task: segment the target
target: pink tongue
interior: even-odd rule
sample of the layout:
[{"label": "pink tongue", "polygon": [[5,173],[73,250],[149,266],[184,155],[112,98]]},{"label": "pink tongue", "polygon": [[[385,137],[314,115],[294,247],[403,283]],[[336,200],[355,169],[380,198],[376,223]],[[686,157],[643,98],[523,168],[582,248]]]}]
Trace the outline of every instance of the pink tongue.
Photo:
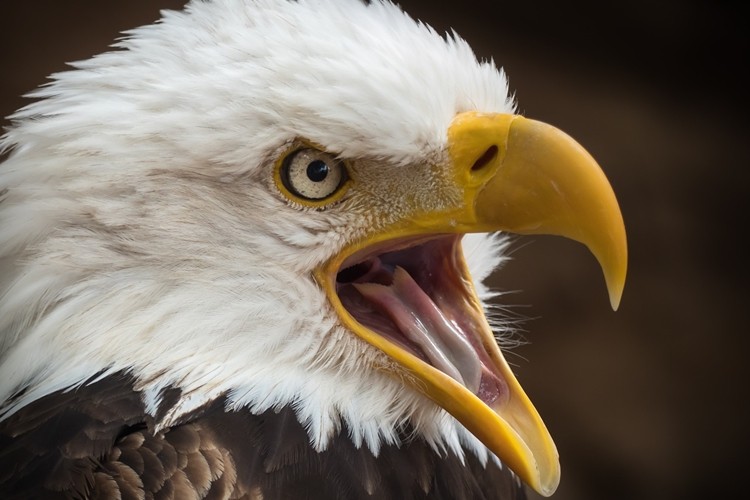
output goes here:
[{"label": "pink tongue", "polygon": [[449,321],[432,300],[403,268],[397,266],[393,273],[392,285],[388,286],[375,283],[353,283],[353,285],[364,297],[388,316],[406,338],[420,347],[434,367],[442,371],[462,384],[475,394],[479,391],[482,373],[482,365],[475,350],[455,323]]}]

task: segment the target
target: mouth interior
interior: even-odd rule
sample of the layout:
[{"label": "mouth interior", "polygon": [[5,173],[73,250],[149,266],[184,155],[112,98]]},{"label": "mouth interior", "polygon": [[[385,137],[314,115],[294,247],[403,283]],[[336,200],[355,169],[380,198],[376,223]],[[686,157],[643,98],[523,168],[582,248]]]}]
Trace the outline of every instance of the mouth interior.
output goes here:
[{"label": "mouth interior", "polygon": [[461,234],[409,241],[399,240],[378,247],[345,262],[336,278],[336,290],[343,306],[357,322],[459,382],[488,405],[501,404],[508,399],[508,387],[486,350],[480,335],[486,324],[483,313],[477,309],[470,278],[464,275],[460,241]]}]

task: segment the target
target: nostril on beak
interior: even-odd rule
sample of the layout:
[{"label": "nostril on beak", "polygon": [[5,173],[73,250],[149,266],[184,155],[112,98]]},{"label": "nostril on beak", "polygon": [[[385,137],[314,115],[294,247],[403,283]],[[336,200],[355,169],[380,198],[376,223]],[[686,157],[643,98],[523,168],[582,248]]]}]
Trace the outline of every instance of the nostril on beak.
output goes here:
[{"label": "nostril on beak", "polygon": [[489,165],[494,161],[497,156],[498,152],[498,146],[494,145],[491,145],[474,163],[471,168],[471,173],[477,172],[481,170],[485,167]]}]

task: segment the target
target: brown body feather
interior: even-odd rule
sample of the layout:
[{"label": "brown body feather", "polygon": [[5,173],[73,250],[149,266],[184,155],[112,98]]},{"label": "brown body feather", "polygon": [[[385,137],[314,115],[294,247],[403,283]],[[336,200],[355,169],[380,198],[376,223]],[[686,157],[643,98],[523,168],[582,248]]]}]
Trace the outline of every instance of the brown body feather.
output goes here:
[{"label": "brown body feather", "polygon": [[[524,499],[526,493],[507,468],[499,468],[491,462],[485,467],[470,453],[463,463],[453,453],[438,454],[419,437],[407,438],[402,446],[384,446],[376,457],[366,448],[355,448],[345,426],[324,452],[316,452],[309,444],[308,436],[290,408],[255,415],[245,410],[225,412],[223,399],[217,400],[171,428],[153,432],[153,419],[145,415],[142,402],[129,376],[112,376],[68,392],[57,392],[26,406],[0,424],[0,499],[64,498],[103,499],[415,499]],[[404,437],[412,435],[408,429],[404,429]]]}]

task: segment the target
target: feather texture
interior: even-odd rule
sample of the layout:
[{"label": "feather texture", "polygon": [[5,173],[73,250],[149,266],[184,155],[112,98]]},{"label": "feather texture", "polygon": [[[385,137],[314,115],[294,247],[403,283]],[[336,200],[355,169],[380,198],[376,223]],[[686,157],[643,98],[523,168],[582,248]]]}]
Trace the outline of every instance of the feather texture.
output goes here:
[{"label": "feather texture", "polygon": [[492,463],[486,467],[471,455],[464,460],[451,452],[436,454],[431,446],[406,427],[399,431],[404,437],[402,444],[384,446],[378,455],[353,445],[345,425],[323,453],[313,449],[293,410],[287,407],[255,414],[245,410],[225,412],[222,398],[184,418],[185,422],[161,431],[154,431],[151,419],[146,416],[132,378],[118,373],[72,391],[54,393],[27,406],[0,424],[0,497],[7,499],[45,498],[264,499],[427,499],[465,500],[526,498],[523,489],[514,474]]}]

